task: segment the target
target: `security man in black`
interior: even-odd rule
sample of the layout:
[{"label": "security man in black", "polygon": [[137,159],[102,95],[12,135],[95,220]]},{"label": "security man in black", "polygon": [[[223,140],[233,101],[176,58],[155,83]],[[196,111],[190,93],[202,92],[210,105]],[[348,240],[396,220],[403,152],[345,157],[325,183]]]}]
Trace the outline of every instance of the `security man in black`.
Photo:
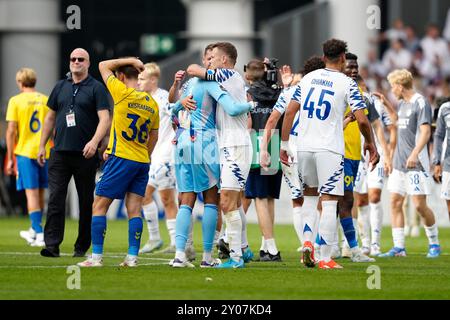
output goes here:
[{"label": "security man in black", "polygon": [[[275,104],[281,92],[281,88],[271,81],[269,81],[267,76],[269,73],[265,71],[265,63],[258,60],[252,60],[247,64],[245,73],[246,79],[250,82],[250,87],[247,93],[257,105],[250,112],[252,127],[252,131],[251,135],[253,148],[253,158],[251,168],[246,182],[245,195],[246,199],[255,199],[258,219],[261,230],[264,230],[264,239],[272,239],[274,244],[275,242],[273,235],[273,221],[271,222],[266,215],[270,216],[275,200],[279,198],[280,192],[282,175],[281,166],[279,160],[279,135],[274,134],[269,145],[269,150],[274,150],[271,154],[271,167],[264,173],[260,167],[259,150],[259,136],[261,136]],[[281,261],[281,255],[279,251],[271,253],[268,251],[260,250],[260,261],[266,262],[273,261]],[[280,119],[276,128],[280,130],[283,119]],[[275,147],[271,149],[270,145],[276,143]]]},{"label": "security man in black", "polygon": [[74,246],[74,257],[83,257],[91,245],[91,233],[92,208],[95,184],[95,176],[99,161],[97,154],[98,149],[110,126],[110,113],[111,99],[106,88],[88,73],[89,63],[89,55],[86,50],[79,48],[73,51],[70,56],[70,72],[67,78],[58,82],[52,91],[47,103],[50,110],[45,119],[40,144],[38,159],[39,164],[45,163],[45,144],[50,137],[54,128],[54,146],[51,151],[48,165],[49,197],[47,216],[44,232],[45,247],[41,251],[41,255],[47,257],[60,257],[60,245],[64,239],[66,199],[68,185],[73,175],[79,199],[79,219],[78,236]]}]

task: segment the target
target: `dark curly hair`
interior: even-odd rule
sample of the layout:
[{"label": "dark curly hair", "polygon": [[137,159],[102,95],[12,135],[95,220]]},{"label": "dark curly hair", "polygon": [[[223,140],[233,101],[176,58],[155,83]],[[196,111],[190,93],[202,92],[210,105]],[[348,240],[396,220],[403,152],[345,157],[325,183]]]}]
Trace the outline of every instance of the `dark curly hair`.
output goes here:
[{"label": "dark curly hair", "polygon": [[302,74],[305,75],[315,70],[325,68],[325,64],[323,60],[320,56],[317,56],[315,55],[306,60],[304,64]]},{"label": "dark curly hair", "polygon": [[358,60],[358,56],[352,53],[348,52],[347,52],[345,56],[346,60],[353,60],[357,61]]},{"label": "dark curly hair", "polygon": [[334,61],[338,59],[341,55],[347,52],[347,43],[341,40],[336,39],[332,38],[334,39],[330,39],[323,43],[323,53],[325,57],[329,60]]}]

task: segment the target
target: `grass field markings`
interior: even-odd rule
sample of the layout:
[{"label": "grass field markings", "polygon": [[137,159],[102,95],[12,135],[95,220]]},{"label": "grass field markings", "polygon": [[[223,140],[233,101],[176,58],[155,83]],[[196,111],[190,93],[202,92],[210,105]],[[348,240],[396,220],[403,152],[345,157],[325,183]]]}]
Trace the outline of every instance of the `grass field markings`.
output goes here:
[{"label": "grass field markings", "polygon": [[[407,252],[407,256],[410,255],[421,255],[426,256],[427,252]],[[441,256],[449,256],[450,254],[450,253],[442,253],[441,251]]]},{"label": "grass field markings", "polygon": [[58,266],[50,266],[52,265],[46,266],[27,266],[9,265],[5,266],[1,265],[0,268],[5,269],[9,268],[14,269],[35,269],[40,268],[44,269],[57,268],[66,268],[70,265]]},{"label": "grass field markings", "polygon": [[[40,252],[0,252],[0,255],[27,255],[34,256],[32,255],[40,256]],[[69,254],[61,253],[60,256],[72,256],[72,254]]]},{"label": "grass field markings", "polygon": [[38,252],[0,252],[1,255],[40,255],[40,253]]},{"label": "grass field markings", "polygon": [[[146,257],[138,256],[138,259],[141,260],[156,260],[163,261],[168,263],[171,259],[164,258],[150,257]],[[107,258],[120,258],[122,259],[126,256],[124,255],[119,255],[107,254],[102,255]]]},{"label": "grass field markings", "polygon": [[[75,264],[69,264],[67,265],[61,265],[55,266],[51,265],[45,266],[26,266],[12,265],[0,266],[0,269],[44,269],[63,268],[67,268],[70,266],[77,265]],[[168,265],[168,263],[158,262],[154,262],[156,263],[139,263],[139,266],[143,266],[162,265]],[[119,268],[119,264],[106,264],[108,265],[103,265],[103,267],[112,268],[112,267],[117,268]],[[82,268],[82,270],[88,269],[86,268]],[[120,268],[122,269],[130,269],[128,268]]]},{"label": "grass field markings", "polygon": [[[23,255],[36,256],[40,256],[40,252],[0,252],[0,255]],[[157,260],[167,262],[168,262],[172,259],[165,258],[151,257],[145,257],[139,256],[139,260]],[[125,254],[123,255],[117,255],[113,253],[108,253],[110,254],[104,254],[105,259],[106,258],[124,258]],[[62,253],[59,255],[66,257],[72,257],[72,254],[68,254]]]}]

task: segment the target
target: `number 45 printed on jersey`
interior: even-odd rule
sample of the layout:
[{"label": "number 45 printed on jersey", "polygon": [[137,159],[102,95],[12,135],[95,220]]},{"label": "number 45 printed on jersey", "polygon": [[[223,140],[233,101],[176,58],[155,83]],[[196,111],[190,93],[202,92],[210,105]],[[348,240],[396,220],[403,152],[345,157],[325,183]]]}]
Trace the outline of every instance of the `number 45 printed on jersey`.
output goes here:
[{"label": "number 45 printed on jersey", "polygon": [[328,96],[334,96],[334,92],[329,90],[323,89],[320,93],[319,99],[316,107],[316,104],[311,97],[313,94],[316,88],[312,87],[308,93],[304,104],[302,108],[303,110],[308,111],[308,118],[312,118],[315,116],[320,120],[324,120],[328,118],[331,110],[331,103],[327,99]]}]

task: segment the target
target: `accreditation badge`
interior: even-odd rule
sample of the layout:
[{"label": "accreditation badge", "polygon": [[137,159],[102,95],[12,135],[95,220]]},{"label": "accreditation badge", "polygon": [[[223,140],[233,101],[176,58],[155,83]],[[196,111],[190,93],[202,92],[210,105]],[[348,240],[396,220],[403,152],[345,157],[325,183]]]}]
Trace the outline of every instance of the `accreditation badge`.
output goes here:
[{"label": "accreditation badge", "polygon": [[76,125],[75,114],[73,111],[66,114],[66,121],[67,127],[75,127]]}]

